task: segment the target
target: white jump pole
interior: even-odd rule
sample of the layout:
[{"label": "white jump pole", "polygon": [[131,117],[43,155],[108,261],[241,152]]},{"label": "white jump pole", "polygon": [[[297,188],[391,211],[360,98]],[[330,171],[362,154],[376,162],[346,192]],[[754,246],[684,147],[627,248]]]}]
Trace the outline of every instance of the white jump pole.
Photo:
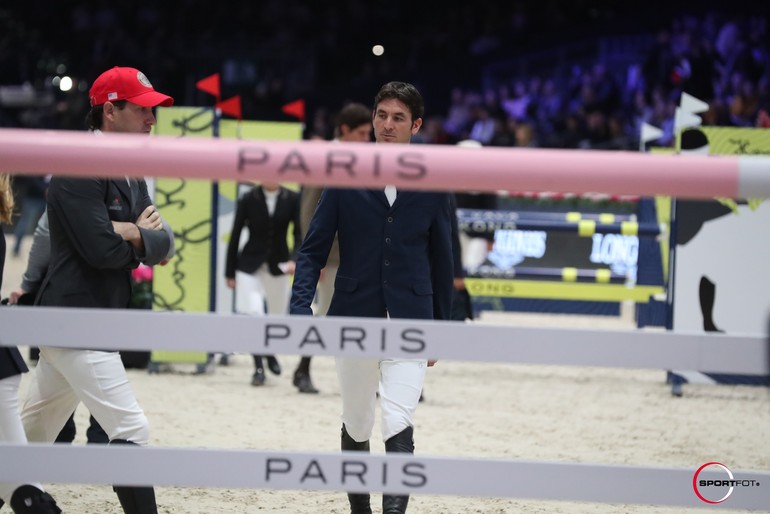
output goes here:
[{"label": "white jump pole", "polygon": [[[260,317],[203,313],[181,313],[107,309],[66,309],[46,307],[0,308],[0,344],[134,350],[214,351],[382,358],[389,357],[631,368],[648,369],[687,369],[718,373],[770,374],[770,353],[765,335],[654,332],[639,330],[604,330],[526,327],[420,320],[352,318],[342,317],[278,316]],[[108,341],[103,340],[105,332],[112,334]],[[116,326],[122,327],[118,333],[111,329]]]},{"label": "white jump pole", "polygon": [[[682,468],[457,458],[363,454],[359,452],[311,453],[245,450],[149,448],[136,449],[95,445],[82,447],[31,444],[27,445],[0,445],[0,457],[5,462],[13,462],[14,466],[0,466],[0,481],[38,481],[58,483],[88,483],[193,487],[214,487],[298,490],[344,490],[352,492],[385,492],[393,494],[429,494],[463,496],[505,497],[547,500],[639,504],[738,509],[767,509],[769,497],[770,471],[732,471],[734,479],[740,481],[727,501],[716,506],[700,501],[692,486],[696,470]],[[698,475],[699,480],[723,480],[729,478],[717,470],[709,469]]]}]

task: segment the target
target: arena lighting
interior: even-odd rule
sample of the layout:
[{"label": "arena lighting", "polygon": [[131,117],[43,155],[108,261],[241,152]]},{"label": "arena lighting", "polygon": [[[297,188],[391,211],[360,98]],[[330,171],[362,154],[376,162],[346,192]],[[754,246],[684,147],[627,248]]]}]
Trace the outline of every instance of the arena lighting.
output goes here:
[{"label": "arena lighting", "polygon": [[377,44],[372,47],[372,53],[376,56],[380,56],[384,54],[384,47],[381,45]]},{"label": "arena lighting", "polygon": [[71,90],[73,83],[72,79],[68,76],[65,76],[61,78],[59,85],[60,90],[64,92]]}]

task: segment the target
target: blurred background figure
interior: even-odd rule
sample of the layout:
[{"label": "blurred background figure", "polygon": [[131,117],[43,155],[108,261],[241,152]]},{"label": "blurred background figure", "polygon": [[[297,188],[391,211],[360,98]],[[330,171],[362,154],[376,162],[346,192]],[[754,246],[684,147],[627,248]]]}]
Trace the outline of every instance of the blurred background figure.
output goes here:
[{"label": "blurred background figure", "polygon": [[[289,276],[294,274],[294,259],[289,250],[287,239],[288,228],[293,223],[294,248],[298,248],[301,243],[299,194],[275,183],[265,183],[253,188],[243,195],[238,202],[226,258],[225,278],[228,287],[235,290],[235,311],[241,314],[257,316],[286,314],[288,310],[290,283]],[[263,386],[266,380],[262,356],[254,354],[255,370],[250,383],[254,386]],[[282,371],[279,363],[273,355],[264,356],[270,371],[277,375]],[[239,248],[243,228],[248,229],[248,238],[243,248]]]},{"label": "blurred background figure", "polygon": [[46,207],[46,191],[48,186],[49,178],[44,176],[25,176],[21,175],[14,181],[17,192],[17,196],[20,200],[21,205],[20,212],[20,216],[16,223],[14,234],[15,240],[12,253],[14,257],[19,257],[23,239],[27,234],[31,234],[34,228]]},{"label": "blurred background figure", "polygon": [[[0,443],[26,444],[27,440],[19,411],[18,393],[21,380],[21,374],[27,372],[28,368],[16,347],[0,346]],[[0,483],[0,508],[4,502],[9,502],[14,514],[57,514],[61,512],[53,498],[43,491],[41,483],[24,484],[10,483]],[[10,222],[13,204],[9,175],[0,174],[0,226]],[[6,251],[6,244],[4,234],[0,228],[0,287],[2,282]]]},{"label": "blurred background figure", "polygon": [[[371,108],[359,103],[352,103],[347,105],[340,111],[335,124],[335,141],[346,142],[371,142],[372,122]],[[334,284],[339,264],[339,246],[336,238],[325,266],[322,272],[318,283],[314,308],[314,316],[326,316],[334,290]],[[303,238],[306,234],[312,217],[321,195],[322,187],[304,186],[302,190],[301,205],[301,226]],[[303,356],[293,376],[293,383],[301,393],[318,393],[310,377],[310,367],[311,357]]]}]

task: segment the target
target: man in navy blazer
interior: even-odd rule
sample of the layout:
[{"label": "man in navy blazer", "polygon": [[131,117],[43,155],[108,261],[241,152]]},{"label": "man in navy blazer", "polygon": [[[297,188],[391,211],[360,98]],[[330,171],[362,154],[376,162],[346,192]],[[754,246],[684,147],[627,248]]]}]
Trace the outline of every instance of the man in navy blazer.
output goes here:
[{"label": "man in navy blazer", "polygon": [[[327,189],[323,192],[298,255],[290,309],[291,314],[312,315],[311,305],[321,270],[324,266],[336,233],[339,241],[340,261],[328,316],[384,317],[418,319],[449,319],[453,284],[453,265],[450,216],[450,196],[444,193],[399,191],[388,185],[384,190]],[[413,453],[413,416],[419,401],[426,370],[433,362],[416,359],[371,359],[337,358],[336,363],[343,404],[341,446],[343,450],[368,451],[375,418],[376,397],[378,392],[382,413],[382,433],[387,452]],[[390,82],[381,88],[374,101],[373,124],[377,143],[408,143],[421,127],[424,108],[421,95],[413,85],[401,82]],[[406,512],[408,496],[383,495],[383,513],[393,514]],[[371,513],[369,494],[348,494],[352,513]]]}]

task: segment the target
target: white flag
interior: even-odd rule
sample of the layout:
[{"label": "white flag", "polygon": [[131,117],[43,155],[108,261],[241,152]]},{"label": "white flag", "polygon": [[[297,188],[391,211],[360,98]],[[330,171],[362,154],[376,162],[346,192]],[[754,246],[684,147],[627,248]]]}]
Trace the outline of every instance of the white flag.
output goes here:
[{"label": "white flag", "polygon": [[708,111],[709,107],[708,103],[696,98],[688,93],[683,92],[681,96],[680,103],[680,108],[684,111],[688,113],[700,113]]},{"label": "white flag", "polygon": [[677,107],[675,113],[675,133],[689,127],[694,127],[699,126],[703,123],[701,117],[695,114],[686,111],[681,108]]},{"label": "white flag", "polygon": [[656,127],[645,122],[643,122],[641,126],[641,132],[640,137],[642,142],[645,143],[656,140],[663,135],[663,131],[657,127]]}]

